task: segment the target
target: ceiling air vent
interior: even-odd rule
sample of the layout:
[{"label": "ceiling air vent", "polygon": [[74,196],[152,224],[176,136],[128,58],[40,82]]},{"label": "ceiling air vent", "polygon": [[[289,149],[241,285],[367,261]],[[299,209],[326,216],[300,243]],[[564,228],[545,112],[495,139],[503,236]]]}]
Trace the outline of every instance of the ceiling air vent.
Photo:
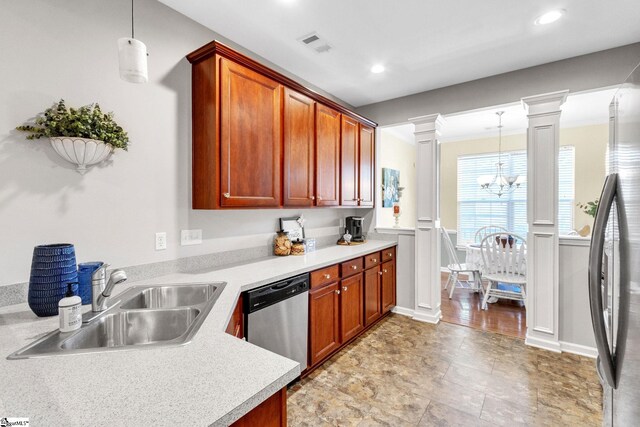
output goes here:
[{"label": "ceiling air vent", "polygon": [[306,46],[314,50],[315,52],[320,53],[328,52],[333,47],[325,41],[327,40],[322,39],[320,35],[314,32],[297,39],[301,42]]}]

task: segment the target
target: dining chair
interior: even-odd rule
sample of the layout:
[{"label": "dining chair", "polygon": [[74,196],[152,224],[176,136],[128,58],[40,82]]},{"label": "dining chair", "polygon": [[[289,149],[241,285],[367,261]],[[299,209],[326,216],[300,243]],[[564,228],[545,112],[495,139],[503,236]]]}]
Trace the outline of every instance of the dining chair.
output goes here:
[{"label": "dining chair", "polygon": [[[523,301],[526,309],[526,294],[525,290],[526,284],[526,240],[519,235],[500,233],[493,233],[484,237],[481,243],[481,249],[484,267],[483,272],[483,278],[489,281],[484,294],[482,309],[486,310],[488,306],[487,301],[492,297]],[[510,290],[505,287],[499,288],[499,284],[512,285]]]},{"label": "dining chair", "polygon": [[481,243],[484,238],[485,237],[490,234],[497,233],[509,233],[508,230],[501,226],[489,225],[490,226],[485,226],[478,229],[475,234],[474,238],[474,242]]},{"label": "dining chair", "polygon": [[467,267],[464,263],[460,263],[457,254],[456,250],[449,236],[448,232],[445,228],[441,228],[441,232],[446,250],[448,254],[450,263],[447,266],[450,272],[447,282],[445,285],[445,291],[450,284],[451,288],[449,292],[449,299],[453,298],[452,297],[457,284],[463,287],[458,277],[459,274],[465,274],[469,277],[473,277],[471,290],[478,291],[484,294],[480,272],[475,269]]}]

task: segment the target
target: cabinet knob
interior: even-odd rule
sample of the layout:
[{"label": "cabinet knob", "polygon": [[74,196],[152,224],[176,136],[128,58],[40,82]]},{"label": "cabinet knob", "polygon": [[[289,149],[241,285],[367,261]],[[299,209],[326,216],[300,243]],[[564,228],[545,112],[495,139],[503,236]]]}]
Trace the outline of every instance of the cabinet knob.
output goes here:
[{"label": "cabinet knob", "polygon": [[362,199],[358,198],[357,200],[358,202],[362,201]]},{"label": "cabinet knob", "polygon": [[382,272],[378,272],[378,273],[381,277],[383,274]]},{"label": "cabinet knob", "polygon": [[383,272],[386,273],[388,272],[387,269],[384,269]]},{"label": "cabinet knob", "polygon": [[326,274],[324,275],[325,279],[329,279],[332,277],[328,274]]},{"label": "cabinet knob", "polygon": [[339,295],[341,293],[339,292],[341,291],[337,290],[334,292]]},{"label": "cabinet knob", "polygon": [[358,266],[357,268],[357,265],[353,265],[351,266],[353,270],[357,270]]},{"label": "cabinet knob", "polygon": [[373,262],[377,262],[377,260],[378,259],[374,258],[369,259]]},{"label": "cabinet knob", "polygon": [[346,291],[345,292],[349,289],[346,287],[341,288],[344,290],[342,291]]},{"label": "cabinet knob", "polygon": [[226,192],[227,193],[223,193],[223,196],[226,198],[230,198],[230,193]]},{"label": "cabinet knob", "polygon": [[315,200],[315,196],[311,196],[310,198],[311,200]]},{"label": "cabinet knob", "polygon": [[390,257],[392,257],[392,252],[389,252],[388,255]]},{"label": "cabinet knob", "polygon": [[319,196],[316,198],[320,201],[322,201],[323,200],[321,196]]}]

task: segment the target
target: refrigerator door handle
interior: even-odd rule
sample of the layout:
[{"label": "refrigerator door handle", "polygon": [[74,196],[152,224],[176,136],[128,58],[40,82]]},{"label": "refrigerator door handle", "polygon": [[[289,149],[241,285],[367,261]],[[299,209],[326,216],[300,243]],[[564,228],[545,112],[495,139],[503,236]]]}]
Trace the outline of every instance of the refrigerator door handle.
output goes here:
[{"label": "refrigerator door handle", "polygon": [[589,283],[590,308],[596,343],[603,373],[607,383],[613,388],[617,388],[613,357],[608,343],[605,323],[603,299],[601,287],[602,273],[602,262],[607,221],[617,192],[617,174],[610,174],[605,181],[595,219],[589,256],[589,265],[588,269]]}]

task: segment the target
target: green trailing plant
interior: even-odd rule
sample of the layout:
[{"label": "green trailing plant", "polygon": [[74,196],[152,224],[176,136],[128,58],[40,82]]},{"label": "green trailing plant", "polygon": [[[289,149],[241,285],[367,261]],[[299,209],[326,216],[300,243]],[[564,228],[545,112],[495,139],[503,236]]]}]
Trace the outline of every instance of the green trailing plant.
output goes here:
[{"label": "green trailing plant", "polygon": [[587,202],[588,203],[577,203],[577,206],[586,214],[590,216],[595,218],[598,207],[599,201],[597,198],[596,200]]},{"label": "green trailing plant", "polygon": [[31,140],[43,137],[74,137],[98,140],[111,145],[116,148],[127,150],[129,139],[124,129],[115,122],[112,111],[104,114],[97,103],[75,108],[67,108],[62,98],[57,104],[47,109],[30,124],[18,126],[17,130],[30,133],[26,138]]}]

